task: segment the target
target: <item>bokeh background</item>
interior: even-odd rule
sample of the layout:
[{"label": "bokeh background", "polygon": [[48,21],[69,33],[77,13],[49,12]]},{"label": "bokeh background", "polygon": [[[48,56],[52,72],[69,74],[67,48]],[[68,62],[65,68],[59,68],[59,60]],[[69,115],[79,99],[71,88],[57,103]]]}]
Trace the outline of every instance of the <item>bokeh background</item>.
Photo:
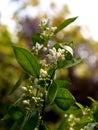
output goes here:
[{"label": "bokeh background", "polygon": [[[40,32],[39,22],[44,18],[49,19],[49,22],[54,26],[58,25],[66,19],[66,18],[78,16],[78,19],[71,25],[65,29],[58,33],[53,41],[57,41],[59,42],[63,41],[68,42],[74,42],[74,54],[76,57],[80,57],[84,60],[82,62],[74,67],[67,69],[62,69],[57,72],[57,77],[61,79],[65,79],[70,80],[71,84],[69,88],[75,97],[77,101],[78,101],[84,105],[89,105],[90,107],[90,103],[87,97],[90,96],[97,100],[98,100],[98,40],[97,33],[98,35],[97,25],[94,17],[97,21],[97,15],[96,4],[97,0],[93,1],[90,5],[88,0],[88,2],[82,0],[78,1],[76,0],[73,4],[72,0],[65,0],[67,1],[61,0],[59,3],[59,0],[46,0],[48,1],[42,0],[1,0],[0,6],[2,7],[0,10],[0,120],[6,112],[6,109],[9,104],[15,101],[21,93],[21,89],[17,90],[13,95],[8,95],[11,89],[18,79],[24,72],[18,64],[16,60],[12,49],[12,45],[17,45],[26,48],[31,49],[33,45],[32,40],[32,35],[37,32]],[[2,121],[0,121],[0,130],[6,130]],[[88,11],[91,10],[91,12]]]}]

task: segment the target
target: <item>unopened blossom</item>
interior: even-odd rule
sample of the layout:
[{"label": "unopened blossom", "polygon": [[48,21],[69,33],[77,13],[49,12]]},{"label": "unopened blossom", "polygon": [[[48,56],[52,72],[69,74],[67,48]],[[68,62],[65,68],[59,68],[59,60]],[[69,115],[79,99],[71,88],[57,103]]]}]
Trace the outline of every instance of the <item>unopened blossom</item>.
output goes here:
[{"label": "unopened blossom", "polygon": [[41,20],[41,27],[45,26],[46,24],[47,26],[48,20],[44,18],[44,19]]},{"label": "unopened blossom", "polygon": [[43,70],[45,69],[40,69],[40,77],[43,78],[47,77],[48,75],[47,71]]},{"label": "unopened blossom", "polygon": [[44,60],[40,60],[40,64],[44,67],[48,67],[48,63],[47,63],[46,59],[42,59]]},{"label": "unopened blossom", "polygon": [[44,46],[42,45],[37,42],[36,43],[34,47],[36,47],[34,48],[39,50]]},{"label": "unopened blossom", "polygon": [[46,38],[47,39],[48,38],[49,39],[53,36],[55,31],[57,28],[58,27],[52,27],[50,28],[46,26],[45,31],[44,29],[40,36],[42,38]]},{"label": "unopened blossom", "polygon": [[22,90],[27,91],[27,87],[23,86],[22,85]]},{"label": "unopened blossom", "polygon": [[56,55],[56,50],[53,46],[53,48],[49,50],[49,53],[54,56]]},{"label": "unopened blossom", "polygon": [[46,52],[47,50],[47,48],[45,47],[43,47],[43,52]]},{"label": "unopened blossom", "polygon": [[51,31],[53,32],[58,28],[55,26],[53,27],[51,27]]},{"label": "unopened blossom", "polygon": [[47,55],[46,58],[47,56],[47,60],[50,64],[51,63],[55,65],[57,64],[57,53],[55,48],[53,46],[53,48],[49,50],[49,54],[47,54]]},{"label": "unopened blossom", "polygon": [[59,47],[57,54],[58,59],[61,58],[59,59],[65,60],[65,50],[60,48]]},{"label": "unopened blossom", "polygon": [[73,54],[73,49],[69,46],[60,44],[60,46],[70,53],[72,56]]},{"label": "unopened blossom", "polygon": [[48,58],[45,60],[49,61],[47,62],[53,65],[57,65],[57,61],[60,60],[65,60],[65,49],[59,48],[57,51],[53,46],[53,48],[49,50],[49,52],[46,57]]},{"label": "unopened blossom", "polygon": [[36,42],[35,46],[33,46],[32,50],[35,51],[36,54],[38,54],[38,52],[42,49],[43,45],[42,45],[37,42]]},{"label": "unopened blossom", "polygon": [[23,104],[28,105],[29,105],[30,101],[28,100],[23,100]]},{"label": "unopened blossom", "polygon": [[39,80],[38,79],[38,78],[36,78],[34,79],[34,83],[36,86]]}]

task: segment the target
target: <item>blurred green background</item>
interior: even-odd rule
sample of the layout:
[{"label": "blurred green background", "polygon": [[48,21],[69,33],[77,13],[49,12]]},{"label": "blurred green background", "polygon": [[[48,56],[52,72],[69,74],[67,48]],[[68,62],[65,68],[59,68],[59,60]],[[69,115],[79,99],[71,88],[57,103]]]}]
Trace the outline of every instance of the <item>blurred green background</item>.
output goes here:
[{"label": "blurred green background", "polygon": [[[7,25],[3,24],[0,20],[0,120],[6,112],[7,105],[15,101],[20,94],[21,93],[21,89],[15,92],[13,95],[9,96],[8,94],[13,86],[16,82],[23,72],[23,71],[16,61],[12,48],[12,45],[17,45],[26,48],[31,49],[33,45],[32,40],[32,35],[35,33],[40,31],[40,29],[39,24],[42,18],[46,18],[50,20],[50,24],[54,26],[58,25],[65,19],[70,15],[70,11],[67,5],[63,5],[63,6],[55,15],[55,16],[45,12],[40,9],[40,6],[38,0],[10,0],[7,6],[8,7],[11,5],[15,4],[16,8],[13,12],[11,19],[14,23],[14,30],[10,31],[10,30]],[[94,41],[92,37],[86,38],[81,31],[81,26],[75,25],[70,25],[70,28],[68,28],[58,33],[54,39],[52,39],[52,42],[59,42],[63,41],[68,42],[74,42],[74,54],[76,57],[80,57],[84,60],[81,63],[69,69],[62,69],[57,72],[57,77],[61,79],[65,79],[70,80],[71,84],[69,88],[71,92],[72,92],[76,99],[78,101],[84,105],[90,105],[90,103],[87,98],[89,96],[93,97],[94,99],[98,100],[98,42]],[[57,8],[55,3],[51,2],[50,6],[50,10],[53,11]],[[1,120],[0,123],[0,130],[5,130],[4,124]],[[29,15],[33,13],[34,9],[37,9],[37,15],[33,16],[35,17],[33,17]],[[27,8],[31,8],[31,12],[27,14]],[[1,16],[2,18],[2,13]]]}]

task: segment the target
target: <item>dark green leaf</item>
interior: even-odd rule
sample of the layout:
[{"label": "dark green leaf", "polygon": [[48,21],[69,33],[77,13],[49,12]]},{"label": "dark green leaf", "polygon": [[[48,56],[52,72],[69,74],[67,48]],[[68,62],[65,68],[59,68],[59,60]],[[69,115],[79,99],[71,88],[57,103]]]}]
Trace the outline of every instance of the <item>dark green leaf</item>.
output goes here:
[{"label": "dark green leaf", "polygon": [[71,83],[66,80],[58,80],[54,82],[56,83],[58,87],[63,88],[67,88],[70,84]]},{"label": "dark green leaf", "polygon": [[15,102],[14,105],[17,105],[18,104],[26,98],[26,95],[24,93],[22,94],[21,95]]},{"label": "dark green leaf", "polygon": [[98,123],[96,123],[96,127],[95,125],[94,130],[98,130]]},{"label": "dark green leaf", "polygon": [[55,70],[57,69],[53,68],[50,68],[48,72],[49,76],[50,74],[50,79],[53,79],[55,74]]},{"label": "dark green leaf", "polygon": [[75,99],[71,93],[70,93],[68,89],[62,88],[58,88],[58,91],[56,95],[55,102],[57,106],[63,110],[66,110],[70,108],[70,106],[71,106],[75,103]]},{"label": "dark green leaf", "polygon": [[20,130],[21,124],[22,126],[23,120],[24,118],[21,119],[16,121],[15,122],[12,126],[10,130]]},{"label": "dark green leaf", "polygon": [[78,59],[67,60],[63,61],[59,61],[57,67],[57,69],[64,68],[68,68],[74,66],[78,64],[82,61],[80,58],[76,58]]},{"label": "dark green leaf", "polygon": [[20,107],[12,105],[10,105],[8,109],[8,113],[12,119],[17,120],[21,119],[24,115],[24,113],[21,109]]},{"label": "dark green leaf", "polygon": [[37,42],[41,44],[44,43],[44,39],[41,39],[40,34],[41,33],[35,33],[37,34],[33,34],[32,39],[34,46]]},{"label": "dark green leaf", "polygon": [[35,77],[38,77],[39,75],[40,67],[35,56],[30,52],[27,50],[23,48],[13,46],[13,48],[16,58],[18,62],[25,71],[31,75]]},{"label": "dark green leaf", "polygon": [[46,104],[48,105],[53,103],[54,100],[57,93],[57,86],[55,82],[53,82],[49,87],[48,93],[47,96]]},{"label": "dark green leaf", "polygon": [[62,23],[58,26],[54,34],[55,34],[62,30],[63,29],[76,20],[77,17],[73,17],[75,18],[71,18],[67,19]]},{"label": "dark green leaf", "polygon": [[19,79],[13,87],[9,94],[10,95],[20,86],[22,82],[25,77],[25,75],[21,75]]},{"label": "dark green leaf", "polygon": [[35,109],[34,111],[30,113],[26,116],[21,128],[21,130],[34,130],[36,127],[38,123],[38,121],[39,115],[37,110]]},{"label": "dark green leaf", "polygon": [[58,44],[60,43],[56,43],[53,47],[55,47],[56,51],[57,50],[62,47]]},{"label": "dark green leaf", "polygon": [[4,115],[5,116],[1,119],[3,120],[7,120],[11,117],[9,116],[11,115],[8,114]]},{"label": "dark green leaf", "polygon": [[37,130],[46,130],[46,128],[45,124],[40,123],[42,124],[39,125],[39,129]]}]

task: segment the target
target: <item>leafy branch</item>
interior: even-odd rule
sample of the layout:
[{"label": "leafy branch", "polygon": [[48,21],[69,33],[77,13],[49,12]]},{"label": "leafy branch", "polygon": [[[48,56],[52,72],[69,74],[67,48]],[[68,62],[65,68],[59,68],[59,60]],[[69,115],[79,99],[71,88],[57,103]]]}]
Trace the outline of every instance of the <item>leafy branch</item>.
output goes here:
[{"label": "leafy branch", "polygon": [[[68,68],[73,66],[81,62],[81,58],[75,58],[73,54],[73,48],[67,42],[67,44],[62,41],[62,43],[54,43],[54,45],[53,46],[49,46],[50,41],[51,43],[51,38],[57,33],[69,25],[77,19],[77,17],[73,17],[75,18],[70,18],[66,20],[57,27],[49,27],[47,20],[42,20],[41,25],[42,32],[33,35],[32,40],[34,44],[32,50],[32,51],[19,47],[13,46],[13,50],[17,60],[20,65],[28,76],[29,76],[28,81],[25,86],[22,87],[23,91],[23,96],[21,95],[18,100],[18,104],[16,103],[8,107],[8,114],[4,116],[3,120],[14,119],[14,123],[10,130],[34,130],[35,128],[39,130],[44,130],[48,129],[47,125],[44,120],[45,109],[50,106],[55,106],[65,113],[66,111],[66,114],[64,114],[64,118],[61,122],[57,129],[58,130],[60,130],[72,128],[76,130],[83,128],[85,129],[91,125],[92,129],[95,127],[98,121],[98,105],[96,102],[96,106],[94,109],[84,108],[81,104],[77,103],[74,97],[68,89],[68,87],[70,84],[68,81],[64,80],[58,80],[55,78],[56,72],[56,70],[63,68]],[[19,87],[24,79],[23,75],[17,82],[10,93],[11,94]],[[81,119],[79,118],[78,120],[77,115],[80,115]],[[25,107],[20,107],[22,106],[19,104],[21,104]],[[75,114],[73,113],[78,112]],[[92,112],[91,114],[89,113]]]}]

